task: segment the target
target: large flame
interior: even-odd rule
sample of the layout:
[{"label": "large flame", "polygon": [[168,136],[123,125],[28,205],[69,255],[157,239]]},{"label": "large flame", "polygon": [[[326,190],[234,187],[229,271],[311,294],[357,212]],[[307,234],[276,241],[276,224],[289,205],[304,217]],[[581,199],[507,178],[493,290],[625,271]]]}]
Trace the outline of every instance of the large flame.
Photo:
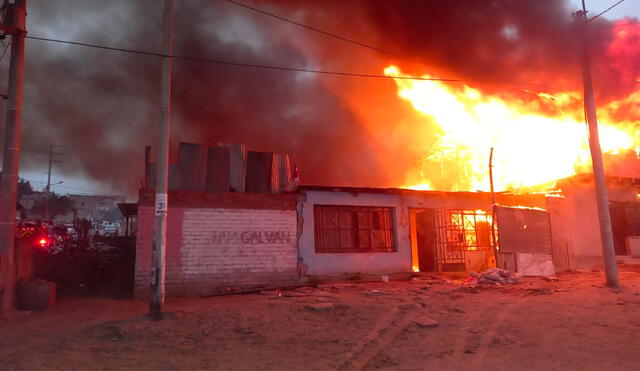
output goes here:
[{"label": "large flame", "polygon": [[[589,171],[591,164],[586,125],[580,120],[581,114],[579,101],[572,97],[580,94],[540,94],[537,100],[505,100],[501,97],[485,95],[478,90],[462,84],[455,85],[437,81],[395,79],[399,97],[410,102],[415,109],[425,116],[424,125],[435,125],[438,135],[435,143],[425,143],[425,153],[423,158],[418,160],[415,167],[407,176],[407,183],[404,187],[417,189],[464,190],[490,190],[489,165],[490,149],[494,148],[493,165],[495,190],[547,190],[555,180],[571,176],[579,172]],[[605,114],[599,122],[600,140],[603,153],[613,155],[634,151],[636,139],[635,124],[629,122],[610,125]],[[405,76],[395,65],[385,68],[385,74],[394,77]],[[553,107],[553,112],[542,112],[540,100]]]}]

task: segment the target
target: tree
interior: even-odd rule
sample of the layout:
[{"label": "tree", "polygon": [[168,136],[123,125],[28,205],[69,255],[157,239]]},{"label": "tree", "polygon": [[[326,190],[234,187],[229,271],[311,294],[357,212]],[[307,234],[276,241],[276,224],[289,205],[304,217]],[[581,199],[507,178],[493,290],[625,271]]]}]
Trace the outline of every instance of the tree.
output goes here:
[{"label": "tree", "polygon": [[29,195],[33,193],[34,193],[34,191],[29,181],[24,179],[19,179],[17,186],[17,195],[18,195],[17,199],[20,200],[21,197],[25,195]]}]

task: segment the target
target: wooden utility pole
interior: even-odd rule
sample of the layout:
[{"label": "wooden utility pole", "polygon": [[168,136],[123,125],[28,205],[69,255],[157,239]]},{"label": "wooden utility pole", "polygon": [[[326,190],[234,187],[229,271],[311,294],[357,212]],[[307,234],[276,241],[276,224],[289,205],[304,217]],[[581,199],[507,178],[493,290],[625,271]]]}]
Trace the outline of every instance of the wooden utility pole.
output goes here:
[{"label": "wooden utility pole", "polygon": [[150,312],[152,317],[159,320],[162,316],[162,306],[164,302],[165,290],[166,240],[168,201],[168,177],[169,157],[168,153],[170,133],[171,113],[172,60],[173,48],[173,0],[165,0],[165,4],[163,20],[163,58],[161,82],[162,95],[161,102],[161,123],[159,132],[155,202],[155,213],[151,275]]},{"label": "wooden utility pole", "polygon": [[604,170],[599,138],[597,116],[590,69],[588,22],[585,0],[582,0],[583,11],[576,13],[581,30],[582,36],[582,64],[585,114],[589,132],[589,142],[591,154],[597,204],[605,273],[607,285],[615,289],[620,287],[617,269],[613,238]]},{"label": "wooden utility pole", "polygon": [[19,165],[21,124],[23,92],[24,56],[24,46],[26,31],[26,0],[16,0],[13,4],[5,3],[2,24],[2,31],[11,35],[11,54],[9,74],[8,99],[8,106],[6,115],[0,199],[0,253],[4,268],[0,283],[3,287],[0,305],[0,312],[8,311],[14,307],[15,297],[15,263],[14,259],[15,239],[15,223],[17,199],[17,185]]},{"label": "wooden utility pole", "polygon": [[494,188],[493,173],[493,159],[494,147],[490,147],[490,151],[489,166],[490,186],[492,209],[491,232],[491,238],[492,242],[491,245],[493,250],[496,267],[498,266],[498,250],[495,230],[496,218],[496,201]]},{"label": "wooden utility pole", "polygon": [[56,147],[61,147],[61,145],[49,145],[48,160],[48,172],[47,183],[45,191],[46,192],[45,197],[46,195],[45,202],[45,209],[43,215],[43,220],[49,220],[49,204],[51,196],[51,179],[52,165],[55,163],[59,163],[62,161],[57,161],[53,158],[57,155],[61,155],[61,153],[57,153],[54,151]]},{"label": "wooden utility pole", "polygon": [[62,145],[49,145],[48,160],[48,173],[47,181],[46,192],[50,192],[51,182],[52,165],[56,163],[60,163],[63,161],[59,161],[55,160],[55,156],[58,156],[63,154],[61,153],[57,153],[55,152],[55,148],[60,147],[62,147]]}]

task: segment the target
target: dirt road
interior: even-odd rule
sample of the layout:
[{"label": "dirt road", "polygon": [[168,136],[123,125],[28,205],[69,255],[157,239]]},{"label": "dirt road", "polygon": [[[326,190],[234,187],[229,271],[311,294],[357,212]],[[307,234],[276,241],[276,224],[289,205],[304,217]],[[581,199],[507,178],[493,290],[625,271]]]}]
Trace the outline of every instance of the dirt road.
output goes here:
[{"label": "dirt road", "polygon": [[167,317],[159,323],[146,319],[147,303],[142,300],[121,301],[93,298],[63,299],[48,311],[33,313],[16,312],[0,320],[0,370],[88,369],[330,370],[335,369],[452,370],[473,369],[478,370],[603,369],[628,370],[640,368],[640,272],[623,272],[620,276],[625,288],[617,293],[602,287],[602,273],[577,273],[560,275],[557,283],[530,277],[515,285],[467,287],[444,278],[421,277],[405,282],[323,284],[316,288],[264,292],[260,294],[206,298],[169,298],[166,305]]}]

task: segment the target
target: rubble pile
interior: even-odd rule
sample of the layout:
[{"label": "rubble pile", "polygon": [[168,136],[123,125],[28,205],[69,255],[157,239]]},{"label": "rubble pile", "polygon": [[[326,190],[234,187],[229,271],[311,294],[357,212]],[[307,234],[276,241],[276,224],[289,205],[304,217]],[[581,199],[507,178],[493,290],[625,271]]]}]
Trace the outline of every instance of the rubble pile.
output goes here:
[{"label": "rubble pile", "polygon": [[463,283],[470,284],[513,284],[519,282],[521,275],[518,273],[512,273],[507,270],[498,268],[490,268],[481,273],[471,272],[469,277]]}]

